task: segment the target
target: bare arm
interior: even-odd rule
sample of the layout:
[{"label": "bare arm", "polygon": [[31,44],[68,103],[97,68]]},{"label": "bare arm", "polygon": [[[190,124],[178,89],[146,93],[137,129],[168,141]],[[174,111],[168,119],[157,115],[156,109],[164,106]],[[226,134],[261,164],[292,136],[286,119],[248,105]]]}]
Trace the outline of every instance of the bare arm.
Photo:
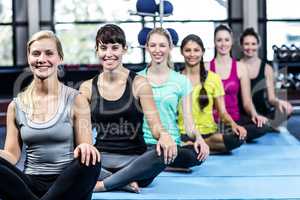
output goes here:
[{"label": "bare arm", "polygon": [[214,106],[215,104],[219,115],[222,120],[223,121],[227,124],[233,125],[231,124],[236,124],[235,122],[228,113],[226,109],[225,102],[224,103],[224,98],[223,96],[219,96],[219,97],[214,98]]},{"label": "bare arm", "polygon": [[134,80],[134,93],[137,98],[139,98],[141,104],[142,110],[145,116],[152,133],[153,137],[157,139],[158,141],[156,148],[158,155],[162,154],[161,153],[161,149],[163,149],[165,163],[168,164],[172,162],[176,158],[177,154],[177,148],[176,144],[169,133],[164,129],[161,123],[160,117],[153,98],[153,94],[151,86],[148,82],[147,79],[141,76],[136,76]]},{"label": "bare arm", "polygon": [[202,138],[202,136],[200,132],[196,129],[193,118],[192,113],[192,93],[182,98],[182,109],[183,113],[184,125],[186,131],[186,135],[187,133],[189,137],[194,138]]},{"label": "bare arm", "polygon": [[224,101],[224,97],[222,96],[220,96],[216,98],[215,97],[214,102],[215,106],[216,104],[217,110],[222,120],[223,121],[231,126],[231,127],[235,134],[237,134],[240,138],[241,139],[245,139],[246,135],[247,137],[247,132],[245,128],[235,123],[235,122],[228,113],[226,109],[225,103]]},{"label": "bare arm", "polygon": [[250,79],[248,75],[248,71],[246,67],[240,62],[238,62],[238,75],[240,80],[241,88],[242,100],[243,106],[246,112],[252,117],[257,115],[257,113],[252,101]]},{"label": "bare arm", "polygon": [[267,88],[268,100],[270,104],[278,108],[281,112],[285,112],[289,115],[293,112],[293,108],[291,104],[287,101],[282,100],[276,97],[275,93],[274,80],[274,75],[273,70],[271,66],[267,64],[265,70],[266,84]]},{"label": "bare arm", "polygon": [[91,124],[90,113],[90,109],[89,105],[87,101],[83,95],[77,95],[75,98],[73,108],[73,114],[75,135],[75,139],[76,145],[78,145],[82,143],[85,143],[92,144],[92,137],[91,129],[92,131]]},{"label": "bare arm", "polygon": [[265,70],[264,74],[265,72],[266,84],[267,90],[268,100],[271,105],[276,106],[277,102],[277,99],[275,95],[275,90],[274,83],[273,70],[271,66],[267,64]]},{"label": "bare arm", "polygon": [[209,148],[202,137],[201,133],[197,130],[195,125],[192,113],[192,93],[190,93],[190,94],[182,98],[182,105],[184,124],[186,132],[190,138],[196,138],[195,142],[194,143],[194,148],[195,150],[198,154],[197,158],[200,160],[204,160],[208,157],[209,153]]},{"label": "bare arm", "polygon": [[240,79],[241,85],[241,90],[242,96],[243,106],[246,112],[251,116],[251,120],[259,127],[260,127],[267,122],[267,118],[263,116],[259,115],[258,115],[253,103],[251,95],[251,90],[250,79],[248,75],[248,71],[246,67],[240,62],[238,62],[238,75]]},{"label": "bare arm", "polygon": [[98,151],[92,144],[92,129],[91,125],[90,108],[88,103],[86,99],[83,95],[80,94],[75,97],[74,104],[72,108],[73,114],[73,119],[75,135],[75,139],[76,147],[74,151],[74,157],[76,158],[81,157],[81,162],[86,164],[87,166],[90,164],[90,160],[93,164],[95,164],[97,160],[99,163],[100,159],[100,155]]},{"label": "bare arm", "polygon": [[139,99],[141,104],[142,110],[145,116],[154,138],[159,139],[161,133],[167,133],[164,129],[161,123],[159,113],[156,106],[153,98],[153,94],[151,85],[148,83],[147,79],[141,76],[137,76],[134,80],[134,92]]},{"label": "bare arm", "polygon": [[80,85],[79,92],[80,90],[80,92],[88,101],[89,102],[91,101],[92,87],[92,79],[85,81]]},{"label": "bare arm", "polygon": [[17,128],[15,114],[15,106],[16,106],[14,102],[11,102],[8,107],[7,111],[7,115],[6,124],[7,124],[6,131],[6,138],[5,143],[4,150],[0,150],[0,156],[8,161],[12,164],[15,165],[19,160],[21,155],[22,143],[21,139],[19,135],[19,129]]}]

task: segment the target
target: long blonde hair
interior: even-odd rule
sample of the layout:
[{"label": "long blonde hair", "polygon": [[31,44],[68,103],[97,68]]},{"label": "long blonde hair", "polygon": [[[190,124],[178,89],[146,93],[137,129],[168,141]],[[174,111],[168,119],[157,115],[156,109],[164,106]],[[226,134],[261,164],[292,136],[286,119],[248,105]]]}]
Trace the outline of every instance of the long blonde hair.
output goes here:
[{"label": "long blonde hair", "polygon": [[[163,36],[166,37],[169,44],[169,47],[172,48],[173,46],[173,41],[171,35],[168,30],[165,29],[161,27],[158,27],[154,28],[148,33],[146,41],[146,45],[148,45],[150,38],[153,34],[158,34]],[[171,59],[171,55],[170,52],[167,58],[167,66],[172,69],[174,68],[174,65]]]},{"label": "long blonde hair", "polygon": [[[64,55],[61,43],[58,37],[51,31],[47,30],[43,30],[33,34],[29,41],[27,43],[27,57],[29,56],[30,52],[30,48],[33,43],[40,40],[45,39],[50,39],[54,41],[55,42],[59,57],[63,60]],[[21,108],[25,113],[32,117],[32,116],[34,112],[33,93],[35,82],[33,78],[33,81],[20,93],[17,96],[20,102]]]}]

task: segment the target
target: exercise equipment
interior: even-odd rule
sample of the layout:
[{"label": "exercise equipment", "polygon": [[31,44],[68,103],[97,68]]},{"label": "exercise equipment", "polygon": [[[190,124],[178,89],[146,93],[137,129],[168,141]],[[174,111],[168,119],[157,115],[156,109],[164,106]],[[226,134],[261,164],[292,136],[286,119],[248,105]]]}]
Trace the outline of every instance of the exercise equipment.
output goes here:
[{"label": "exercise equipment", "polygon": [[291,61],[294,62],[300,61],[300,50],[296,45],[292,44],[290,50],[291,57]]},{"label": "exercise equipment", "polygon": [[144,13],[150,13],[154,14],[156,11],[156,4],[155,0],[138,0],[136,4],[136,8],[137,12]]},{"label": "exercise equipment", "polygon": [[[173,14],[173,6],[171,2],[164,0],[163,3],[163,14],[167,15],[172,14]],[[160,12],[160,4],[157,4],[156,10],[159,14]]]},{"label": "exercise equipment", "polygon": [[142,29],[141,30],[138,35],[138,41],[140,45],[144,46],[146,43],[148,33],[153,29],[146,27],[145,27]]},{"label": "exercise equipment", "polygon": [[179,40],[179,38],[178,34],[175,29],[171,28],[167,28],[167,29],[170,34],[172,38],[173,45],[175,45],[176,46]]}]

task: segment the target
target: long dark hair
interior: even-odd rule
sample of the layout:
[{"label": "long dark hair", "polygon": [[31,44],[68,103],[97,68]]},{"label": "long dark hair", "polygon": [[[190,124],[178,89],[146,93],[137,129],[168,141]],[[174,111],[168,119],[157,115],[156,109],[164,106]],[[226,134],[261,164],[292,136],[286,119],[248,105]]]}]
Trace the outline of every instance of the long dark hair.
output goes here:
[{"label": "long dark hair", "polygon": [[[222,25],[217,26],[214,31],[214,41],[216,38],[216,36],[219,31],[227,31],[231,36],[233,39],[233,33],[230,27],[224,24],[220,24]],[[215,47],[214,49],[214,55],[215,59],[217,55],[217,51]],[[232,50],[230,50],[230,57],[232,54]]]},{"label": "long dark hair", "polygon": [[[199,94],[198,101],[201,112],[207,106],[209,102],[208,99],[207,92],[204,86],[208,73],[208,72],[205,68],[203,58],[203,56],[202,55],[200,62],[200,75],[199,73],[200,78],[201,88]],[[183,52],[183,49],[187,43],[191,41],[196,43],[199,45],[203,52],[205,52],[205,49],[202,41],[200,37],[194,34],[190,34],[183,39],[181,45],[181,52]]]}]

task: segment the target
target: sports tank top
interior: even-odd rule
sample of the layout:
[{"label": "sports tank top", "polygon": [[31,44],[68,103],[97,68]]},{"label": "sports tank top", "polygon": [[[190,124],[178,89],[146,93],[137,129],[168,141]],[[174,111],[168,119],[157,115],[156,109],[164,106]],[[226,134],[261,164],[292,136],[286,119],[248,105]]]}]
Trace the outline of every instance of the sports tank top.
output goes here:
[{"label": "sports tank top", "polygon": [[139,100],[134,97],[132,90],[132,83],[137,73],[130,71],[127,80],[125,90],[121,97],[117,100],[107,100],[100,95],[97,85],[99,75],[92,79],[92,88],[91,107],[93,128],[96,128],[97,133],[95,146],[99,151],[122,154],[141,154],[145,152],[147,148],[143,137],[142,124],[143,126],[143,114]]},{"label": "sports tank top", "polygon": [[256,78],[252,79],[251,80],[251,91],[253,103],[258,113],[265,115],[270,112],[271,106],[272,105],[268,104],[267,88],[265,74],[265,69],[266,63],[263,61],[261,61],[259,72]]},{"label": "sports tank top", "polygon": [[73,160],[74,138],[73,125],[71,115],[71,110],[75,96],[79,94],[79,92],[62,84],[61,93],[59,99],[59,105],[56,114],[48,121],[44,123],[38,123],[31,121],[25,112],[21,108],[21,104],[19,98],[13,98],[16,105],[16,117],[17,125],[19,128],[22,140],[25,145],[25,150],[26,156],[24,170],[25,174],[38,175],[60,174],[69,164]]},{"label": "sports tank top", "polygon": [[[224,98],[227,111],[233,119],[235,121],[240,120],[239,101],[240,81],[237,74],[237,61],[234,59],[232,59],[231,71],[229,77],[226,79],[222,80],[223,85],[225,94]],[[215,59],[213,59],[210,63],[210,70],[214,72],[216,72]],[[219,121],[219,117],[215,108],[214,110],[214,117],[216,121]]]}]

